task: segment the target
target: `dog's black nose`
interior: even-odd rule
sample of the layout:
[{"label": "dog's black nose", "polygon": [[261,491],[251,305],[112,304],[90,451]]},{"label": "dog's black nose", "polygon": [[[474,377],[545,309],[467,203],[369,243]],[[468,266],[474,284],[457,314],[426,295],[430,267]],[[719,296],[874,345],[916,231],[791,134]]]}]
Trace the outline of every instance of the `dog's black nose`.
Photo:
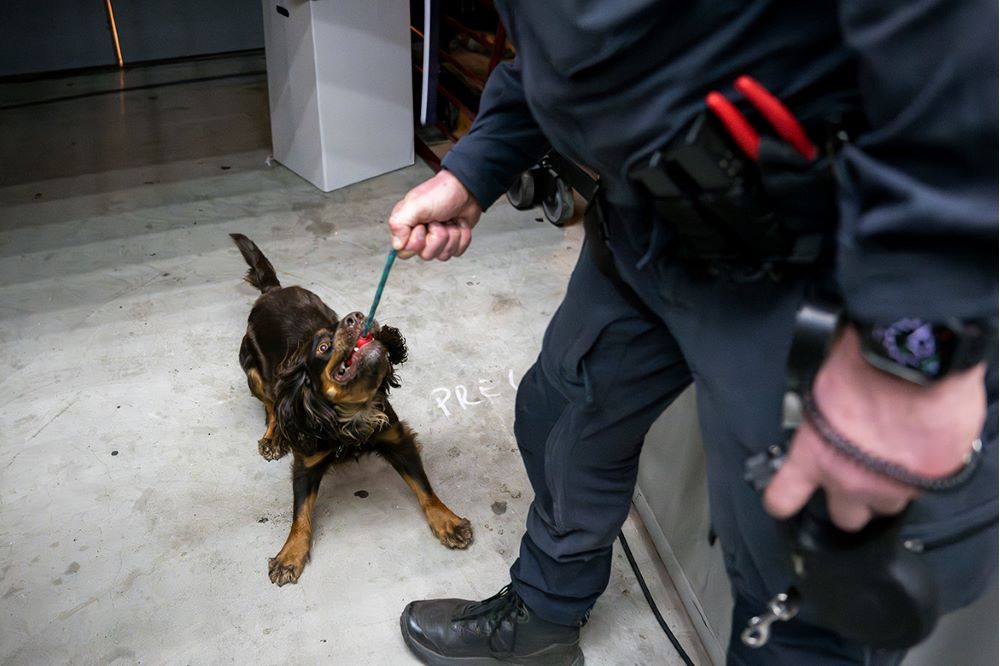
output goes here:
[{"label": "dog's black nose", "polygon": [[361,312],[353,312],[344,317],[344,323],[349,327],[353,327],[363,322],[365,318]]}]

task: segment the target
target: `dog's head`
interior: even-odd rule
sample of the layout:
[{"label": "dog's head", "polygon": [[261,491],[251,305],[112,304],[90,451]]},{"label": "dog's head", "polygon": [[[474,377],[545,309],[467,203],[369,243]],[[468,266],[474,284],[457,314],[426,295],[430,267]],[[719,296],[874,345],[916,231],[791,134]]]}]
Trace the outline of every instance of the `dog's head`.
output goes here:
[{"label": "dog's head", "polygon": [[394,367],[406,361],[407,352],[405,341],[398,329],[374,322],[370,332],[371,340],[358,348],[357,344],[366,320],[361,313],[355,312],[346,316],[331,329],[322,329],[316,332],[311,341],[303,342],[278,368],[275,392],[276,433],[291,444],[306,439],[350,438],[364,439],[386,420],[383,398],[391,388],[399,386]]}]

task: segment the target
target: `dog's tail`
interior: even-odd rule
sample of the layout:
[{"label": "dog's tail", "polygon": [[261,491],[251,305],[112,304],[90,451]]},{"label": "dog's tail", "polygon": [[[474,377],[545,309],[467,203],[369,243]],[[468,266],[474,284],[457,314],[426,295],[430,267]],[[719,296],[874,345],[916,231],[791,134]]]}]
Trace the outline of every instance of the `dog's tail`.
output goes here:
[{"label": "dog's tail", "polygon": [[256,245],[248,237],[234,232],[231,237],[246,261],[250,267],[244,279],[263,293],[280,288],[281,286],[272,265]]}]

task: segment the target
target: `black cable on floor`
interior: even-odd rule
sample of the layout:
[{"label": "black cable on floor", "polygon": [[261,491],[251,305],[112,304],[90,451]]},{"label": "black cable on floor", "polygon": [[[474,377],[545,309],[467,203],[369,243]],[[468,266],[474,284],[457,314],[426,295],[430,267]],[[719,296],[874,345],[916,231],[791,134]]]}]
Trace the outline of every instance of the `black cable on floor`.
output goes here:
[{"label": "black cable on floor", "polygon": [[693,662],[667,624],[660,612],[639,569],[635,559],[627,542],[623,532],[619,532],[619,539],[631,567],[648,604],[656,619],[686,666],[694,666]]}]

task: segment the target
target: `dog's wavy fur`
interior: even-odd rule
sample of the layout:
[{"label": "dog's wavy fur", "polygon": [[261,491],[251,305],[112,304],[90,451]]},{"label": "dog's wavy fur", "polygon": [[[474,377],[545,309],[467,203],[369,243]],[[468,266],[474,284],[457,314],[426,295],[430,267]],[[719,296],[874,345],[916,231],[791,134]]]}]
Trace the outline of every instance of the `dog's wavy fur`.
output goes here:
[{"label": "dog's wavy fur", "polygon": [[276,371],[275,392],[275,436],[281,449],[296,448],[307,454],[315,453],[315,445],[324,439],[341,438],[356,443],[364,442],[373,434],[389,426],[390,420],[385,411],[385,400],[391,389],[400,386],[395,366],[407,361],[408,353],[403,335],[394,327],[382,326],[374,336],[388,351],[389,368],[376,393],[363,405],[340,405],[329,401],[314,387],[309,375],[308,363],[316,339],[301,344],[281,361]]},{"label": "dog's wavy fur", "polygon": [[264,459],[275,460],[291,452],[293,456],[293,524],[283,549],[269,561],[269,578],[278,585],[297,582],[311,551],[312,511],[323,474],[332,466],[374,452],[393,466],[415,494],[433,532],[445,546],[464,549],[472,540],[471,525],[445,506],[432,489],[424,471],[415,434],[395,413],[388,399],[390,390],[400,386],[396,367],[407,360],[408,352],[404,337],[397,328],[372,322],[372,340],[357,354],[352,354],[365,319],[358,311],[341,318],[315,294],[299,286],[282,287],[269,260],[251,240],[240,234],[230,235],[250,268],[243,279],[261,292],[248,318],[247,330],[240,347],[240,361],[252,394],[263,402],[267,416],[265,433],[257,447]]}]

